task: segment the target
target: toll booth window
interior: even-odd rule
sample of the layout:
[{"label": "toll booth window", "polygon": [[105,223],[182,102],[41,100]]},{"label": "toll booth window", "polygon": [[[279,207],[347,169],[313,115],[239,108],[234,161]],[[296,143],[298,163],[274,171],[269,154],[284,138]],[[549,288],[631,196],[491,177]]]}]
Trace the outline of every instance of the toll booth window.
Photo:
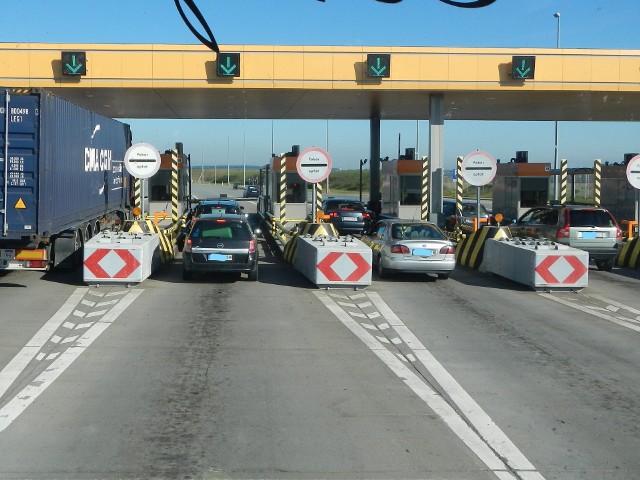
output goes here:
[{"label": "toll booth window", "polygon": [[414,175],[410,176],[405,175],[400,177],[400,205],[420,205],[421,198],[422,180],[420,176]]},{"label": "toll booth window", "polygon": [[547,177],[539,178],[531,177],[533,178],[521,178],[521,199],[520,197],[521,207],[528,208],[544,205],[549,201],[549,181]]},{"label": "toll booth window", "polygon": [[159,170],[155,175],[149,178],[149,182],[151,201],[170,201],[169,188],[171,184],[171,172],[166,170]]},{"label": "toll booth window", "polygon": [[302,181],[302,180],[297,173],[295,174],[286,174],[286,202],[291,203],[306,203],[306,182]]}]

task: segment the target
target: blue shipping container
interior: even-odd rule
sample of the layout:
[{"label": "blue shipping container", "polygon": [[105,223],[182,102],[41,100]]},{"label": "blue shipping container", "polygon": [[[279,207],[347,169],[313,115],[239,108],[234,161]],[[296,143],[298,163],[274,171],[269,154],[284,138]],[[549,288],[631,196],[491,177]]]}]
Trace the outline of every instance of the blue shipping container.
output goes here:
[{"label": "blue shipping container", "polygon": [[0,105],[0,215],[1,239],[20,239],[52,236],[69,229],[80,228],[81,224],[98,218],[107,213],[124,209],[128,198],[124,155],[131,142],[129,126],[74,104],[43,90],[29,90],[24,93],[16,93],[10,89],[0,89],[3,95]]}]

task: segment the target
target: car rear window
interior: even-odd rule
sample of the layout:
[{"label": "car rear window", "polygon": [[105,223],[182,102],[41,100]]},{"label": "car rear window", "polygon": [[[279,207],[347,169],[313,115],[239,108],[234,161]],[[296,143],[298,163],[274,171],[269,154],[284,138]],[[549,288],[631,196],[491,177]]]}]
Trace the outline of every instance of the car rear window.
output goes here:
[{"label": "car rear window", "polygon": [[251,233],[248,225],[241,222],[234,222],[230,221],[220,222],[201,221],[195,225],[191,234],[191,238],[211,238],[222,239],[245,240],[251,239]]},{"label": "car rear window", "polygon": [[204,205],[199,208],[198,215],[218,213],[233,214],[239,214],[241,213],[239,208],[234,206],[220,205]]},{"label": "car rear window", "polygon": [[327,202],[327,211],[337,211],[341,210],[346,211],[365,211],[364,207],[361,203],[357,202],[351,202],[345,201],[347,202]]},{"label": "car rear window", "polygon": [[393,224],[391,228],[392,236],[393,239],[421,240],[434,239],[441,240],[445,239],[444,235],[438,229],[431,225],[419,224]]},{"label": "car rear window", "polygon": [[598,227],[611,227],[615,226],[615,221],[608,211],[603,210],[589,209],[585,209],[583,210],[570,210],[569,216],[570,220],[570,225],[573,227],[585,227],[589,226]]}]

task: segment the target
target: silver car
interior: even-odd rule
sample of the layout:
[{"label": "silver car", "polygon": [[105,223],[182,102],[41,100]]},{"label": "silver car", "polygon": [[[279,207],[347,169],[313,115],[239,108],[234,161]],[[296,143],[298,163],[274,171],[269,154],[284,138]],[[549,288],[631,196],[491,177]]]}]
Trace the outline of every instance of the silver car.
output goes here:
[{"label": "silver car", "polygon": [[384,278],[394,273],[425,273],[436,274],[441,279],[447,279],[454,270],[456,265],[454,245],[435,224],[429,222],[397,219],[384,219],[376,223],[370,233],[362,237],[362,241],[371,247],[373,251],[372,260],[379,276]]},{"label": "silver car", "polygon": [[526,212],[510,226],[512,236],[517,237],[545,238],[575,248],[588,251],[590,260],[594,261],[598,270],[611,270],[622,246],[622,232],[614,218],[608,210],[591,206],[577,205],[558,205],[532,208]]}]

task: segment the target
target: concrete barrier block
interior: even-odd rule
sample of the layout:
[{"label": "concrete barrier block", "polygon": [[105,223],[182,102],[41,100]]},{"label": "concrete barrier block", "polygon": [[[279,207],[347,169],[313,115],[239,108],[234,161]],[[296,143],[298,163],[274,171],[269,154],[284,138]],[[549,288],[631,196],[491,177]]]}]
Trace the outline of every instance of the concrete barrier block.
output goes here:
[{"label": "concrete barrier block", "polygon": [[160,265],[160,244],[159,235],[155,233],[116,232],[104,231],[87,241],[84,246],[83,263],[83,279],[86,284],[137,283],[141,282],[150,276]]},{"label": "concrete barrier block", "polygon": [[588,273],[589,257],[587,252],[554,242],[542,239],[501,238],[503,239],[489,239],[485,242],[483,264],[483,270],[531,287],[536,290],[574,290],[583,288],[588,285]]},{"label": "concrete barrier block", "polygon": [[372,250],[360,240],[350,236],[342,237],[321,237],[299,237],[294,267],[304,275],[318,287],[359,287],[371,285],[372,277]]}]

